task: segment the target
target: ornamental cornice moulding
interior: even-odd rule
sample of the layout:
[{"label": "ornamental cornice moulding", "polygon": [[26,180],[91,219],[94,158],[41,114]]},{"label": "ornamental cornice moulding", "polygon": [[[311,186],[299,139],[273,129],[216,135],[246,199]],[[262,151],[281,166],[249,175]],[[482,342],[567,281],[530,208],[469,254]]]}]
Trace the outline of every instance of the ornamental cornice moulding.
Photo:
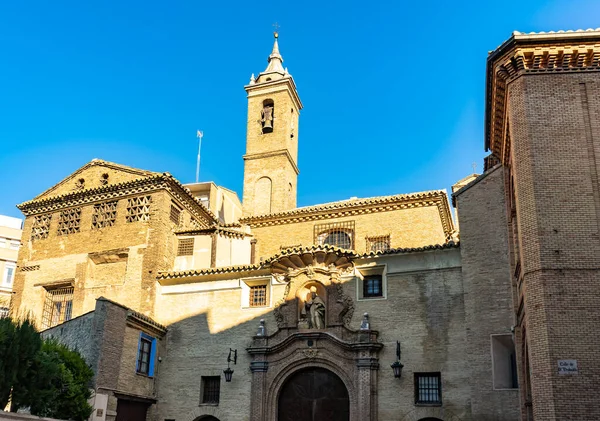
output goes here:
[{"label": "ornamental cornice moulding", "polygon": [[535,34],[521,41],[521,37],[518,33],[515,38],[510,40],[489,56],[488,61],[488,72],[486,134],[486,149],[492,151],[505,165],[509,161],[510,141],[506,113],[508,88],[511,82],[524,75],[537,75],[563,73],[590,72],[600,72],[600,37],[590,40],[560,39],[562,35],[558,35],[553,39],[544,43],[535,43]]},{"label": "ornamental cornice moulding", "polygon": [[393,196],[371,198],[349,202],[339,202],[296,209],[280,213],[255,216],[243,218],[239,221],[255,228],[319,220],[398,210],[434,206],[438,207],[445,235],[450,235],[454,230],[453,223],[450,215],[447,197],[444,191],[427,192]]},{"label": "ornamental cornice moulding", "polygon": [[159,175],[101,187],[73,192],[44,199],[32,200],[16,206],[27,216],[56,211],[72,207],[90,204],[115,199],[119,199],[146,193],[155,192],[161,190],[166,190],[186,208],[198,221],[205,228],[217,223],[217,218],[195,198],[173,177],[167,173]]}]

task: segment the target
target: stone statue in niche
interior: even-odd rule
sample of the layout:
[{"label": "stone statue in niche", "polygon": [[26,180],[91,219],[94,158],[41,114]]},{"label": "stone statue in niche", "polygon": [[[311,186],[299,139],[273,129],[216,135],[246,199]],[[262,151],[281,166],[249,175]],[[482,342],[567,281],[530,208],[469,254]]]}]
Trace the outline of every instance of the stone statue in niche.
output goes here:
[{"label": "stone statue in niche", "polygon": [[273,128],[273,110],[274,108],[272,104],[265,104],[261,113],[261,120],[263,128],[263,132],[265,133],[272,132]]},{"label": "stone statue in niche", "polygon": [[308,328],[313,329],[321,329],[325,328],[325,312],[326,306],[323,300],[317,293],[317,288],[313,285],[310,289],[310,293],[307,298],[301,311],[301,319],[308,321]]}]

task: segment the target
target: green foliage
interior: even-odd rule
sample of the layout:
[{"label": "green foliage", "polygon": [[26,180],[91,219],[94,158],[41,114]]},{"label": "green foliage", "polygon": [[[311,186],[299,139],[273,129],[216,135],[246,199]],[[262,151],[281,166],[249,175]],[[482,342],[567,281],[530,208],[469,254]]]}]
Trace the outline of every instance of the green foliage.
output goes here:
[{"label": "green foliage", "polygon": [[91,396],[89,386],[93,376],[93,372],[78,352],[70,349],[64,345],[59,343],[54,339],[44,340],[41,351],[35,363],[38,375],[29,386],[26,402],[30,408],[32,414],[39,416],[80,421],[86,420],[90,416],[93,409],[88,402]]},{"label": "green foliage", "polygon": [[30,379],[36,375],[33,365],[36,358],[40,351],[42,343],[42,339],[31,321],[27,319],[15,322],[9,318],[2,318],[0,321],[0,407],[4,408],[8,402],[11,392],[11,388],[20,389],[30,382]]},{"label": "green foliage", "polygon": [[88,419],[93,409],[88,403],[91,393],[89,387],[94,373],[79,353],[51,338],[43,340],[30,321],[15,322],[10,319],[0,319],[0,407],[4,407],[8,401],[12,389],[12,409],[29,407],[32,414],[40,416],[81,421]]}]

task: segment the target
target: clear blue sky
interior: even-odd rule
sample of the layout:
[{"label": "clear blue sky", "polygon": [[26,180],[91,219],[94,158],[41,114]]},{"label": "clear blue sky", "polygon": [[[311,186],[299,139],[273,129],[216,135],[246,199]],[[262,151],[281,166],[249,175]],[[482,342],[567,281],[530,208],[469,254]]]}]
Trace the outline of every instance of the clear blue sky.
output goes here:
[{"label": "clear blue sky", "polygon": [[471,172],[473,161],[482,170],[485,66],[487,53],[508,38],[513,30],[538,31],[600,27],[600,2],[596,0],[525,1],[503,3],[483,1],[391,2],[325,1],[89,1],[72,1],[5,1],[0,3],[0,162],[1,174],[0,214],[21,216],[14,204],[29,200],[95,157],[149,170],[169,171],[184,183],[194,180],[198,129],[205,131],[202,153],[201,177],[237,191],[241,198],[245,144],[246,100],[244,88],[251,74],[264,70],[272,44],[272,22],[280,23],[280,49],[304,104],[299,127],[299,206],[349,198],[403,193],[448,187]]}]

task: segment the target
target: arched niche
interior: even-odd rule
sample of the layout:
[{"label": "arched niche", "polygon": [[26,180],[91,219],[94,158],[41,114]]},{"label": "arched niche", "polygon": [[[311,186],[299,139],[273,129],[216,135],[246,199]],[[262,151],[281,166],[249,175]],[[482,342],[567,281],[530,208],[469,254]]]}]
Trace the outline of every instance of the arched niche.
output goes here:
[{"label": "arched niche", "polygon": [[[299,287],[296,293],[298,308],[298,319],[299,321],[298,328],[311,328],[310,322],[306,319],[311,317],[309,315],[310,310],[306,305],[312,301],[313,301],[312,293],[315,292],[318,297],[322,300],[327,309],[327,288],[320,282],[315,280],[311,280]],[[327,325],[327,314],[324,315],[324,325]]]},{"label": "arched niche", "polygon": [[262,177],[257,180],[255,186],[254,199],[255,207],[255,213],[258,215],[271,213],[272,184],[272,180],[268,177]]}]

